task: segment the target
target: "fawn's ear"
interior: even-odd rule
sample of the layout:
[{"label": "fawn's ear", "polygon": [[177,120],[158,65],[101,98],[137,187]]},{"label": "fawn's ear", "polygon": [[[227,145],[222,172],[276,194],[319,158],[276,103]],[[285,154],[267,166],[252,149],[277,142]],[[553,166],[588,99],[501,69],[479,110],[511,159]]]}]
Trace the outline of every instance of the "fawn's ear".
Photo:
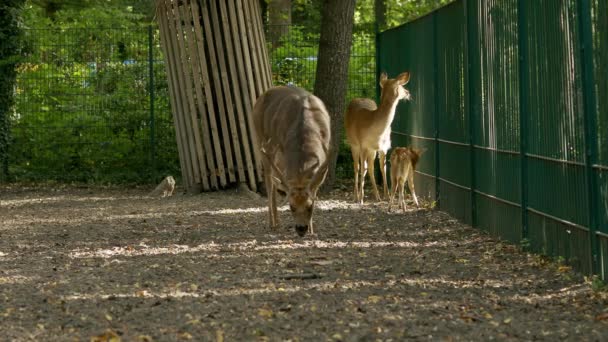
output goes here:
[{"label": "fawn's ear", "polygon": [[383,88],[385,83],[388,78],[387,74],[384,71],[380,76],[380,80],[379,84],[381,88]]},{"label": "fawn's ear", "polygon": [[400,85],[404,85],[408,83],[410,78],[410,73],[408,72],[404,72],[397,76],[397,79]]},{"label": "fawn's ear", "polygon": [[427,150],[426,146],[425,148],[417,149],[418,148],[413,149],[414,152],[419,156],[420,156],[426,152]]}]

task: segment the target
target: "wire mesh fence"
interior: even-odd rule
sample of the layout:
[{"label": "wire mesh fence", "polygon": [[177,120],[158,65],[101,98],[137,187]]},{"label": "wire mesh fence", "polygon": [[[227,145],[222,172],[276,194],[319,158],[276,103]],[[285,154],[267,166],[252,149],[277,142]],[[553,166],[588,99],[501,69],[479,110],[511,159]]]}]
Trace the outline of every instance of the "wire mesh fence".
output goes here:
[{"label": "wire mesh fence", "polygon": [[164,174],[178,174],[178,165],[173,126],[169,108],[164,68],[158,46],[158,35],[155,27],[142,27],[136,31],[110,28],[49,29],[31,29],[26,31],[27,54],[18,71],[16,110],[11,120],[10,173],[15,180],[48,180],[105,183],[127,183],[154,182]]},{"label": "wire mesh fence", "polygon": [[[18,181],[46,181],[108,183],[154,183],[166,174],[179,175],[179,163],[173,123],[170,110],[166,76],[159,41],[158,29],[152,25],[133,30],[114,28],[26,29],[27,56],[19,65],[15,113],[10,118],[11,130],[9,170],[12,179]],[[313,91],[319,35],[299,26],[291,25],[273,28],[282,34],[280,42],[276,47],[268,43],[275,85],[293,84]],[[373,25],[356,26],[354,33],[347,101],[354,97],[375,97],[375,37]],[[341,177],[352,177],[350,154],[344,145],[339,156],[337,175]]]}]

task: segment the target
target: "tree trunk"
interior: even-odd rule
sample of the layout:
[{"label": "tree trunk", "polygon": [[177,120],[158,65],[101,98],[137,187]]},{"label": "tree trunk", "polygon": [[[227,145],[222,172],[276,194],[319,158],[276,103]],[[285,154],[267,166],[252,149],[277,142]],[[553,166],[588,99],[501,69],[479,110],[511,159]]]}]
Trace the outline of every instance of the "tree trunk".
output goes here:
[{"label": "tree trunk", "polygon": [[10,137],[10,116],[14,103],[14,92],[17,74],[15,67],[19,58],[21,43],[20,14],[24,4],[25,0],[4,0],[0,5],[0,37],[4,37],[0,46],[0,85],[0,182],[8,180],[8,153]]},{"label": "tree trunk", "polygon": [[356,0],[323,0],[320,40],[314,92],[325,104],[331,118],[331,148],[330,153],[331,157],[328,175],[322,190],[331,190],[335,183],[336,175],[335,171],[337,158],[343,130],[343,118],[346,105],[345,100],[348,83],[348,71],[352,40],[352,34],[355,4]]},{"label": "tree trunk", "polygon": [[379,31],[380,30],[384,30],[386,27],[386,0],[374,0],[374,4],[375,20]]},{"label": "tree trunk", "polygon": [[268,3],[269,29],[269,39],[272,44],[273,49],[279,46],[281,38],[287,33],[291,24],[291,0],[269,0]]}]

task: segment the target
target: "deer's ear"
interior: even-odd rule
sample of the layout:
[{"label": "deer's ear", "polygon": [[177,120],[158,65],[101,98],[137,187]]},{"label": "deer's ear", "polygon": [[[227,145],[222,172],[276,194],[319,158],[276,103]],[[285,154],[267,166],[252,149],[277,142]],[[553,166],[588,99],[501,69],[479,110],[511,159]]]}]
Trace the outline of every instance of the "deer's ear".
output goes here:
[{"label": "deer's ear", "polygon": [[398,81],[400,85],[404,85],[408,83],[410,78],[410,73],[408,72],[402,72],[397,78]]},{"label": "deer's ear", "polygon": [[379,83],[381,88],[385,86],[384,85],[386,81],[388,78],[387,74],[384,71],[380,76],[380,81]]}]

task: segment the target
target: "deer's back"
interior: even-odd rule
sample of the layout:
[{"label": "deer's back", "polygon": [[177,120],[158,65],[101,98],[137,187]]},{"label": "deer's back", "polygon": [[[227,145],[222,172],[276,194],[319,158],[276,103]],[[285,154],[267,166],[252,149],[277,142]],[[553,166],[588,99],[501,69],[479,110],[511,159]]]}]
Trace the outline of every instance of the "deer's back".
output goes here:
[{"label": "deer's back", "polygon": [[[329,134],[329,116],[322,101],[315,96],[300,88],[294,87],[281,86],[272,88],[258,98],[253,110],[253,118],[256,131],[258,136],[258,140],[264,142],[269,139],[278,140],[288,132],[296,130],[315,130],[322,131],[324,136]],[[279,141],[273,141],[273,143],[279,143]]]},{"label": "deer's back", "polygon": [[347,140],[351,146],[364,146],[368,148],[385,150],[386,146],[390,147],[390,137],[385,137],[385,127],[378,128],[376,115],[377,107],[376,103],[370,99],[364,98],[355,98],[350,103],[345,114],[345,128]]}]

